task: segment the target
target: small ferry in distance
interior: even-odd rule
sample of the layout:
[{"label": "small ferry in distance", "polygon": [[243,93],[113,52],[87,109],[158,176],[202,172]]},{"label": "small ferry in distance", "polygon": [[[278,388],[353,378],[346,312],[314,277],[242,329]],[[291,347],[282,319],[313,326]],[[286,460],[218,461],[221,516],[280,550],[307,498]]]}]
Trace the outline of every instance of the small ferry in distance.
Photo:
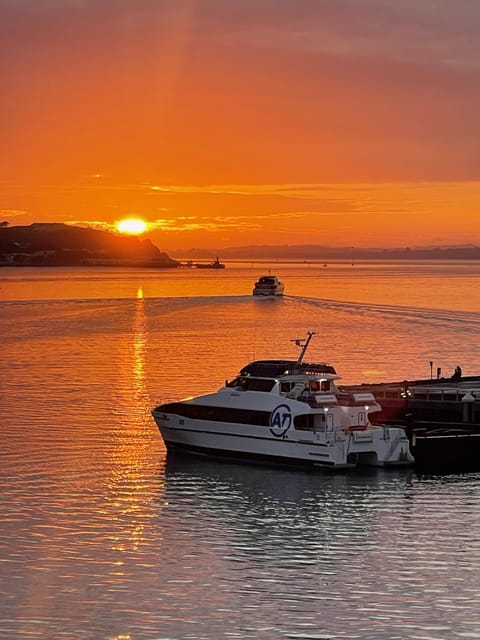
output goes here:
[{"label": "small ferry in distance", "polygon": [[276,276],[268,275],[264,275],[259,278],[255,283],[254,288],[252,292],[254,296],[280,296],[284,295],[285,286]]},{"label": "small ferry in distance", "polygon": [[225,264],[220,262],[218,257],[216,257],[216,258],[213,262],[207,263],[196,263],[194,266],[198,269],[223,269],[225,268]]},{"label": "small ferry in distance", "polygon": [[331,365],[323,363],[304,363],[303,359],[314,332],[308,332],[307,338],[292,341],[302,350],[298,360],[262,360],[248,363],[234,379],[213,393],[160,405],[153,409],[152,413],[168,451],[182,451],[203,455],[315,468],[344,469],[364,465],[380,467],[413,464],[405,430],[394,426],[374,426],[368,416],[381,409],[372,393],[349,393],[340,391],[335,383],[340,377]]}]

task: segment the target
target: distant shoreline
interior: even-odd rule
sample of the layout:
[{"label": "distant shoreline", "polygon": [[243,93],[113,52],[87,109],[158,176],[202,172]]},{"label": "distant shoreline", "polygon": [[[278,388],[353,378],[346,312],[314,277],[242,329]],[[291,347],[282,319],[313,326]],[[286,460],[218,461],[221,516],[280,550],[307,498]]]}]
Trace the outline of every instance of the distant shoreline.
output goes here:
[{"label": "distant shoreline", "polygon": [[[331,258],[323,260],[315,259],[307,260],[288,258],[225,258],[224,262],[228,263],[249,264],[247,263],[262,264],[272,264],[279,263],[286,264],[311,265],[338,264],[344,264],[353,265],[357,264],[380,263],[430,262],[442,263],[461,262],[467,262],[469,263],[480,262],[480,256],[475,258],[451,258],[445,257],[441,258],[423,257],[393,258],[360,258],[353,261],[346,258]],[[188,260],[185,258],[175,258],[175,260],[182,261]]]},{"label": "distant shoreline", "polygon": [[[308,246],[298,246],[289,248],[281,247],[263,247],[215,249],[215,255],[220,255],[222,261],[277,261],[321,263],[340,261],[351,263],[363,261],[384,261],[397,260],[401,261],[424,260],[457,260],[480,261],[480,247],[439,247],[411,249],[381,249],[371,248],[350,250],[346,248],[336,248]],[[195,261],[208,259],[212,252],[207,250],[199,250],[193,253],[189,251],[182,252],[181,261]]]},{"label": "distant shoreline", "polygon": [[48,269],[57,268],[63,268],[94,269],[99,269],[112,268],[117,269],[121,268],[136,269],[144,269],[146,268],[158,270],[173,269],[177,269],[180,267],[176,265],[135,264],[83,264],[73,263],[51,264],[35,264],[33,263],[29,264],[25,263],[21,264],[9,263],[0,263],[0,268],[44,268]]},{"label": "distant shoreline", "polygon": [[[471,264],[480,263],[480,258],[448,258],[411,257],[407,258],[371,258],[359,259],[353,262],[347,259],[338,258],[325,260],[304,260],[284,258],[254,258],[250,259],[244,258],[233,258],[225,260],[226,265],[231,264],[272,266],[276,264],[306,266],[315,266],[328,268],[329,265],[344,265],[354,267],[358,265],[379,264],[391,264],[420,263],[441,264],[466,263]],[[71,263],[45,264],[1,262],[0,268],[45,268],[49,269],[56,268],[101,269],[119,269],[123,268],[132,269],[151,269],[155,270],[182,269],[190,268],[182,264],[168,265],[144,263],[122,263],[87,264]],[[182,259],[174,259],[180,263]]]}]

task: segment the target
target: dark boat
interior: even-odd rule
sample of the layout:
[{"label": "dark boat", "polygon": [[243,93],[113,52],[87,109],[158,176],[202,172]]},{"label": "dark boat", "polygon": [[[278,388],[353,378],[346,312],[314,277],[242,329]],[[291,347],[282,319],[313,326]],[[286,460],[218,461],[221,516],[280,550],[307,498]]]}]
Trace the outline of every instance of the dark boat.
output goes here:
[{"label": "dark boat", "polygon": [[225,268],[225,264],[220,262],[218,256],[213,262],[207,263],[196,263],[195,266],[198,269],[223,269]]}]

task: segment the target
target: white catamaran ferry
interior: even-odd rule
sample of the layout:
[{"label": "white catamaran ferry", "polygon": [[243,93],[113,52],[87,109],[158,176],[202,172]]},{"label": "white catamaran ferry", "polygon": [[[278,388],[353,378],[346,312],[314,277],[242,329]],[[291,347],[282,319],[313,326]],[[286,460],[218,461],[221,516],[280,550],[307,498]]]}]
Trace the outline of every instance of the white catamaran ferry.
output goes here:
[{"label": "white catamaran ferry", "polygon": [[371,425],[369,414],[382,410],[372,393],[344,393],[337,388],[336,381],[340,378],[333,367],[324,363],[305,363],[304,357],[314,332],[309,332],[306,339],[292,341],[302,349],[298,360],[265,360],[252,362],[243,368],[238,376],[214,393],[158,406],[151,412],[168,450],[180,450],[199,454],[276,463],[338,469],[353,468],[358,465],[391,466],[413,464],[413,459],[404,430],[398,427]]}]

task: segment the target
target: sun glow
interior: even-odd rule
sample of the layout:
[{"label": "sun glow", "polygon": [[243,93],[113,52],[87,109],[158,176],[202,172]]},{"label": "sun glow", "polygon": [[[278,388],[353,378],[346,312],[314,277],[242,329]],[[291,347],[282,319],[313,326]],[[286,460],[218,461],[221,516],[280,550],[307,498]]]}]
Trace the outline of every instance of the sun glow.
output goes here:
[{"label": "sun glow", "polygon": [[139,235],[143,233],[147,230],[147,223],[143,220],[139,218],[127,218],[116,222],[116,227],[117,231],[124,234],[135,235]]}]

